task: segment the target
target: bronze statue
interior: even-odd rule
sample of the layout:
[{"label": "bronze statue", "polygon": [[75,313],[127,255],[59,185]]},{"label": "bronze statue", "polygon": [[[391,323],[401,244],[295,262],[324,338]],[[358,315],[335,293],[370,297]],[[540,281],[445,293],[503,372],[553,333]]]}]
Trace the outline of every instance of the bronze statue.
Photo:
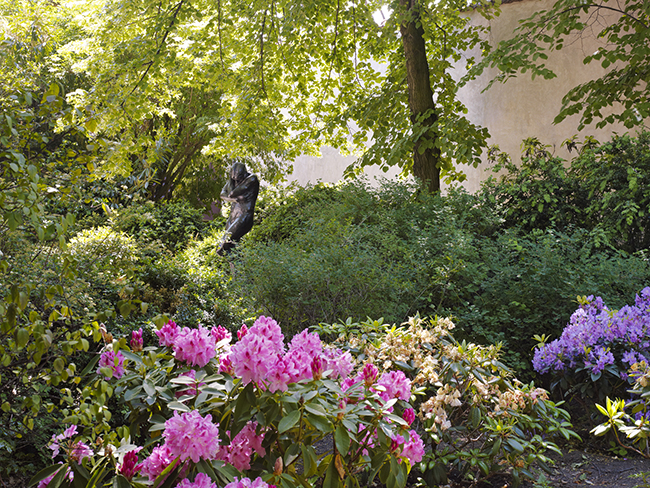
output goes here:
[{"label": "bronze statue", "polygon": [[240,162],[234,162],[230,170],[229,180],[224,186],[221,192],[221,199],[227,202],[231,202],[231,209],[229,217],[226,223],[226,234],[222,243],[217,252],[220,255],[226,255],[234,248],[236,243],[247,233],[251,230],[253,223],[254,209],[259,190],[259,181],[256,175],[248,173],[245,165]]}]

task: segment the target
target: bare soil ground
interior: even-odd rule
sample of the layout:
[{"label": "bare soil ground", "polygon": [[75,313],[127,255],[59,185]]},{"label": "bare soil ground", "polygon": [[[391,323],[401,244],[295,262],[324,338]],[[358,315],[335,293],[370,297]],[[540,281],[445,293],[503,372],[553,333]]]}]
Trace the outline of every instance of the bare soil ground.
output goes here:
[{"label": "bare soil ground", "polygon": [[[555,488],[632,488],[637,487],[650,488],[650,460],[639,457],[617,457],[578,450],[568,450],[563,452],[563,456],[554,456],[555,464],[550,475],[546,475],[547,485],[540,484],[536,486],[545,486]],[[644,483],[642,478],[631,476],[643,472],[648,472],[648,484]],[[523,488],[533,488],[533,483],[528,482],[521,484]]]}]

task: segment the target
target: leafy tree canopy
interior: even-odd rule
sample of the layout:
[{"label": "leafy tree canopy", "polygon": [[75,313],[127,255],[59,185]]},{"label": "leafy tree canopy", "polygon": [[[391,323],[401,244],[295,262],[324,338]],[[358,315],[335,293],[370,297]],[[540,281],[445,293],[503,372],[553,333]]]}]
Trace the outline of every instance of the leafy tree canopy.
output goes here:
[{"label": "leafy tree canopy", "polygon": [[[181,0],[165,4],[149,0],[89,0],[81,2],[60,2],[56,11],[68,13],[67,36],[56,52],[56,65],[85,79],[66,99],[77,109],[68,123],[89,125],[94,136],[109,140],[102,169],[113,172],[137,170],[150,177],[156,175],[159,195],[168,195],[172,182],[198,161],[207,158],[218,166],[235,157],[244,158],[270,182],[281,177],[285,163],[304,153],[315,153],[326,144],[361,155],[356,168],[377,163],[385,170],[394,165],[412,173],[414,147],[419,151],[434,147],[441,153],[437,164],[448,177],[457,176],[453,163],[477,164],[488,132],[465,119],[466,108],[456,98],[458,83],[452,75],[453,63],[475,63],[460,54],[481,43],[479,28],[471,28],[460,12],[468,7],[465,0],[398,2],[375,0],[362,2],[275,0]],[[413,22],[423,31],[437,118],[413,117],[409,110],[406,73],[400,27],[407,22]],[[54,8],[43,2],[36,2],[43,11]]]},{"label": "leafy tree canopy", "polygon": [[602,77],[581,84],[571,89],[563,98],[561,110],[555,120],[557,124],[572,114],[581,114],[579,130],[596,120],[599,128],[611,123],[620,122],[630,129],[650,117],[650,89],[646,81],[650,78],[650,3],[644,0],[558,0],[551,9],[539,11],[529,18],[522,21],[511,39],[503,41],[475,67],[472,77],[487,67],[498,68],[499,73],[489,86],[495,81],[504,82],[520,73],[530,72],[533,78],[539,75],[550,80],[557,75],[545,65],[549,52],[560,50],[575,35],[595,36],[603,41],[602,45],[594,52],[585,56],[583,63],[599,62],[608,71]]}]

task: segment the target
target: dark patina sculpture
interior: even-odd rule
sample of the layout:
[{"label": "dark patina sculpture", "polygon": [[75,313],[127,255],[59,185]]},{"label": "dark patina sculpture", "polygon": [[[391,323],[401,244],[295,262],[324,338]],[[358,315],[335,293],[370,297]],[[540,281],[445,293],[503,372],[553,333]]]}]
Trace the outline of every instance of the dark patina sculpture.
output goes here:
[{"label": "dark patina sculpture", "polygon": [[224,186],[221,192],[221,199],[231,203],[231,209],[229,217],[226,223],[226,234],[222,243],[217,252],[220,255],[224,255],[231,251],[235,245],[244,235],[250,231],[253,225],[254,208],[259,191],[259,181],[256,175],[247,172],[245,165],[240,162],[234,162],[230,170],[229,180]]}]

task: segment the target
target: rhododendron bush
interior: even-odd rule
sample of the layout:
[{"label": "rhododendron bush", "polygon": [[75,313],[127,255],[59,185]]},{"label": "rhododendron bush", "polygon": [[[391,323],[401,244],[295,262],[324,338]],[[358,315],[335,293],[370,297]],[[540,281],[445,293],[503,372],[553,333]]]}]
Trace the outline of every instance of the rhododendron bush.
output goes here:
[{"label": "rhododendron bush", "polygon": [[[577,435],[572,431],[568,413],[550,400],[545,390],[518,382],[499,360],[499,346],[486,347],[455,341],[451,333],[454,325],[450,319],[423,320],[414,318],[401,327],[388,326],[376,321],[328,325],[321,325],[318,329],[321,333],[339,337],[335,342],[355,355],[359,361],[377,365],[383,371],[404,371],[412,383],[418,422],[423,432],[422,441],[429,447],[419,467],[427,484],[433,486],[446,483],[451,478],[476,481],[508,470],[516,483],[522,477],[533,478],[532,465],[547,466],[546,451],[560,452],[552,438],[559,436],[568,439]],[[404,419],[416,413],[405,413]]]},{"label": "rhododendron bush", "polygon": [[[105,348],[87,368],[88,382],[77,391],[63,390],[63,401],[71,404],[66,421],[71,424],[63,433],[55,435],[50,444],[55,464],[36,475],[31,482],[39,488],[65,486],[140,486],[196,488],[251,488],[312,486],[321,478],[323,487],[359,486],[377,477],[389,487],[405,487],[408,471],[424,457],[424,443],[412,425],[416,417],[411,404],[412,382],[401,369],[378,369],[372,362],[355,360],[349,351],[322,343],[318,334],[305,330],[286,343],[277,322],[262,316],[250,328],[242,326],[235,340],[225,328],[179,327],[170,320],[155,331],[161,345],[143,348],[141,331],[135,331],[131,338],[114,339],[105,333]],[[121,406],[128,405],[127,421],[118,423],[109,406],[111,397]],[[323,440],[324,450],[315,449]]]},{"label": "rhododendron bush", "polygon": [[533,363],[535,370],[542,374],[548,374],[552,379],[550,387],[559,389],[566,394],[579,393],[578,398],[602,401],[608,395],[620,395],[624,393],[624,389],[635,381],[633,377],[629,377],[628,370],[634,364],[648,361],[650,357],[650,288],[645,288],[636,297],[634,305],[627,305],[618,310],[610,310],[600,297],[579,297],[580,306],[572,315],[568,324],[559,338],[547,343],[540,344],[535,352]]}]

